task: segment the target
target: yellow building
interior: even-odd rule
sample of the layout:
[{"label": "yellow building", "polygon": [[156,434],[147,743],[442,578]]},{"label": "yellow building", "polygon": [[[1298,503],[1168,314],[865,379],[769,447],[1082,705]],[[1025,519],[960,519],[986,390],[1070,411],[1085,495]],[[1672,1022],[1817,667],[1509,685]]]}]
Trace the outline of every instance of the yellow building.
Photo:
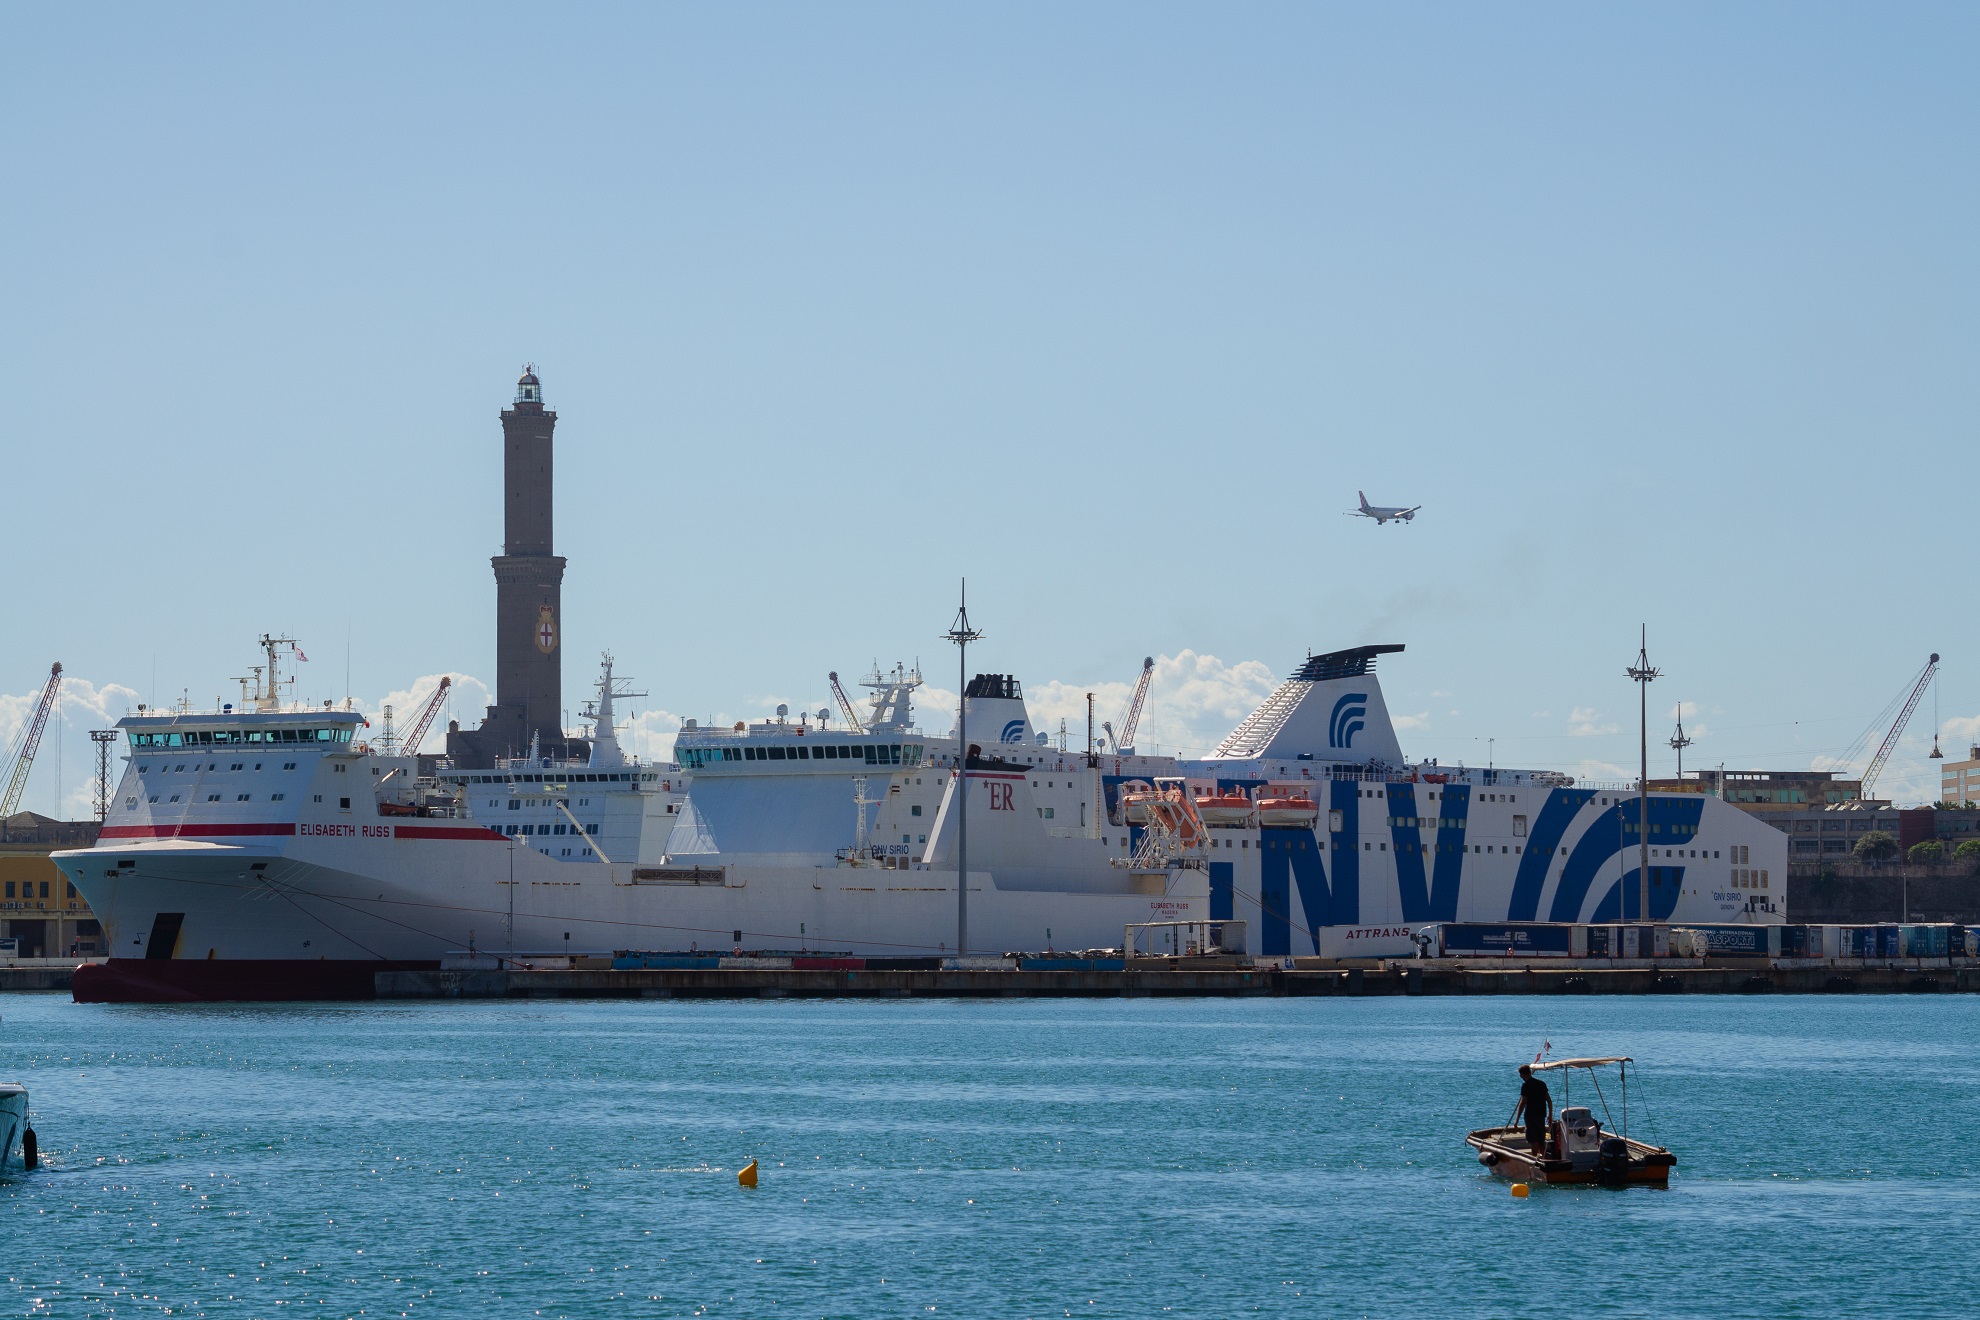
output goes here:
[{"label": "yellow building", "polygon": [[1944,761],[1941,768],[1942,780],[1942,801],[1948,804],[1962,806],[1970,804],[1980,805],[1980,746],[1969,746],[1969,758],[1961,761]]},{"label": "yellow building", "polygon": [[16,940],[18,957],[94,956],[103,952],[101,929],[93,914],[48,856],[57,849],[88,846],[96,840],[97,822],[65,822],[23,811],[0,822],[0,937]]}]

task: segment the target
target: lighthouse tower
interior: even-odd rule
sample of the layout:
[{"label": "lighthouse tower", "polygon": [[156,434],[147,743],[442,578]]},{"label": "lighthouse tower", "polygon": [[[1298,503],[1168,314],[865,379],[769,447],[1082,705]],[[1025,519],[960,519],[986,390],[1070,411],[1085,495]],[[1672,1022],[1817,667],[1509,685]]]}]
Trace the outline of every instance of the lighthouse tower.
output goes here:
[{"label": "lighthouse tower", "polygon": [[450,726],[447,750],[458,766],[487,768],[498,757],[525,754],[534,743],[542,755],[561,757],[582,753],[583,742],[567,739],[562,727],[561,684],[562,626],[561,585],[567,560],[553,553],[554,412],[544,407],[541,383],[531,365],[519,379],[514,404],[501,412],[504,459],[504,552],[491,560],[497,587],[496,699],[478,730],[464,731]]}]

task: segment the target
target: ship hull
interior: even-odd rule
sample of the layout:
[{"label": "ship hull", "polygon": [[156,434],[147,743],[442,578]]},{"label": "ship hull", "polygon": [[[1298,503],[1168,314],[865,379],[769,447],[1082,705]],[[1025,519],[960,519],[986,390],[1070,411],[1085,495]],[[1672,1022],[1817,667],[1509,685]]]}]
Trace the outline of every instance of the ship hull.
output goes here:
[{"label": "ship hull", "polygon": [[[459,951],[609,953],[621,950],[824,950],[866,957],[956,953],[957,901],[954,870],[816,865],[728,865],[700,873],[707,882],[654,879],[652,868],[559,862],[498,839],[426,845],[387,840],[279,848],[174,842],[60,853],[55,859],[100,915],[113,955],[108,963],[78,970],[75,998],[93,1003],[368,998],[373,972],[439,965],[442,956]],[[1089,892],[1040,890],[1037,876],[1013,872],[1006,887],[996,874],[972,869],[969,898],[970,952],[1119,946],[1129,923],[1207,919],[1209,894],[1201,872],[1184,872],[1158,892]]]}]

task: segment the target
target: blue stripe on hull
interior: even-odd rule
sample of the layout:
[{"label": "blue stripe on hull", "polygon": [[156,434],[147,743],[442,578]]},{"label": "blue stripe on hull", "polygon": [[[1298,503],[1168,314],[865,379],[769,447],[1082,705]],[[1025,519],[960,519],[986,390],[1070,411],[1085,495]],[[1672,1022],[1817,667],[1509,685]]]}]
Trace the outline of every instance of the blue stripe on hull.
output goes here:
[{"label": "blue stripe on hull", "polygon": [[1522,855],[1507,914],[1508,921],[1535,921],[1550,866],[1572,820],[1595,795],[1592,790],[1572,789],[1553,789],[1547,795]]},{"label": "blue stripe on hull", "polygon": [[[1569,856],[1551,905],[1549,921],[1574,923],[1583,919],[1581,915],[1590,889],[1603,865],[1626,849],[1639,846],[1636,825],[1639,798],[1627,798],[1601,813],[1583,834]],[[1649,816],[1653,839],[1660,836],[1674,844],[1695,834],[1704,809],[1703,797],[1692,796],[1689,800],[1652,797]],[[1656,912],[1659,899],[1653,893],[1652,912]],[[1675,889],[1670,900],[1675,905]]]},{"label": "blue stripe on hull", "polygon": [[[1639,867],[1629,871],[1621,880],[1611,884],[1588,921],[1594,924],[1616,921],[1637,921],[1641,889],[1639,878],[1642,873]],[[1667,921],[1675,909],[1682,890],[1684,867],[1652,866],[1650,870],[1650,908],[1652,921]]]},{"label": "blue stripe on hull", "polygon": [[1208,865],[1210,896],[1210,919],[1214,921],[1234,919],[1234,864],[1229,862],[1212,862]]}]

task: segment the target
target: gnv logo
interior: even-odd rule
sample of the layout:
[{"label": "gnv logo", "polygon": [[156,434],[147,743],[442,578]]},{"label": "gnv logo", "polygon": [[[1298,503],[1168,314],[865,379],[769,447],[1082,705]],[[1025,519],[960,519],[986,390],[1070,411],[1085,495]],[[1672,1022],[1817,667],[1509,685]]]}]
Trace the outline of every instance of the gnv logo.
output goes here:
[{"label": "gnv logo", "polygon": [[1014,743],[1023,741],[1024,723],[1022,719],[1015,719],[1008,722],[1002,730],[1000,741],[1007,743]]},{"label": "gnv logo", "polygon": [[1367,712],[1367,693],[1350,693],[1342,696],[1334,706],[1330,722],[1329,746],[1335,748],[1351,748],[1353,735],[1365,728],[1363,718]]}]

